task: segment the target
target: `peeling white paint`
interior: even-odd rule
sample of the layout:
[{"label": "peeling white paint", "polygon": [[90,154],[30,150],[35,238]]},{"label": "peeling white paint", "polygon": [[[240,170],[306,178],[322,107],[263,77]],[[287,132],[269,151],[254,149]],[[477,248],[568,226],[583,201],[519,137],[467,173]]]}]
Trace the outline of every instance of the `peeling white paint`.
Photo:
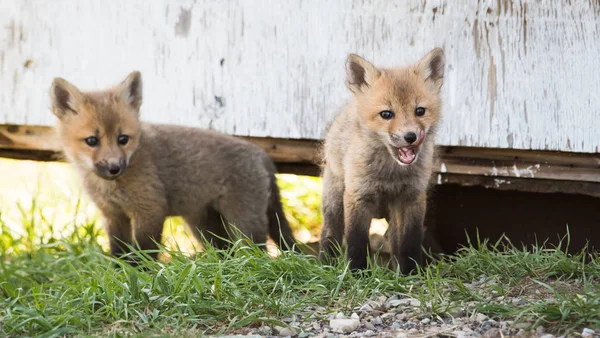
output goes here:
[{"label": "peeling white paint", "polygon": [[48,89],[53,77],[61,76],[85,89],[102,88],[116,83],[136,68],[143,72],[145,97],[142,114],[147,121],[207,127],[238,135],[320,139],[336,111],[351,96],[344,84],[344,62],[348,53],[355,52],[382,66],[402,65],[415,61],[436,45],[445,48],[447,63],[444,90],[444,117],[437,140],[440,145],[450,145],[586,152],[597,152],[600,144],[600,77],[596,76],[600,57],[600,7],[597,0],[577,1],[531,1],[409,0],[400,2],[368,0],[292,1],[261,0],[151,1],[3,0],[0,18],[0,123],[54,125],[54,118],[48,111]]},{"label": "peeling white paint", "polygon": [[438,174],[437,177],[437,184],[440,185],[442,184],[442,178],[441,174]]},{"label": "peeling white paint", "polygon": [[445,163],[442,163],[441,166],[440,170],[442,173],[446,173],[447,171],[447,169]]},{"label": "peeling white paint", "polygon": [[510,180],[500,179],[494,179],[494,184],[496,188],[497,188],[504,184],[510,185],[511,183],[511,181]]},{"label": "peeling white paint", "polygon": [[517,167],[515,163],[513,166],[513,172],[516,177],[520,177],[520,172]]}]

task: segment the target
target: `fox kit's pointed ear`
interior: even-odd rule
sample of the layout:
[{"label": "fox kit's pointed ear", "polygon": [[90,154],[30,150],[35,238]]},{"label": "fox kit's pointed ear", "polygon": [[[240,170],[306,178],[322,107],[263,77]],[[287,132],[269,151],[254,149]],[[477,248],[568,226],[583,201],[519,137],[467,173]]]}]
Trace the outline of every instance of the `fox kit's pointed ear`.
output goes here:
[{"label": "fox kit's pointed ear", "polygon": [[127,78],[119,85],[117,93],[118,98],[130,106],[133,110],[138,111],[142,104],[142,82],[141,73],[138,71],[134,71],[127,76]]},{"label": "fox kit's pointed ear", "polygon": [[426,83],[430,86],[432,90],[439,91],[443,83],[443,79],[445,70],[445,56],[443,50],[440,48],[436,48],[429,52],[426,56],[420,60],[416,69],[418,73]]},{"label": "fox kit's pointed ear", "polygon": [[55,78],[52,83],[50,91],[51,107],[53,114],[62,119],[67,113],[77,114],[77,110],[84,98],[83,94],[73,85],[61,78]]},{"label": "fox kit's pointed ear", "polygon": [[362,92],[367,87],[371,86],[374,82],[382,74],[374,65],[355,54],[350,54],[347,59],[346,64],[346,69],[347,77],[346,84],[349,89],[354,93]]}]

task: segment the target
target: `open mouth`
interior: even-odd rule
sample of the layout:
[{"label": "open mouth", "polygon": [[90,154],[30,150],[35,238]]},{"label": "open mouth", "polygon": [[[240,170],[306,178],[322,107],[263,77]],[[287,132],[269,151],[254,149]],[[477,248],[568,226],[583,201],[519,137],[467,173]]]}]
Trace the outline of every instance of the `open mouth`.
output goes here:
[{"label": "open mouth", "polygon": [[398,150],[398,160],[402,163],[407,165],[411,164],[416,160],[418,153],[418,148],[423,141],[425,136],[423,130],[421,130],[418,137],[417,141],[409,146],[405,147],[401,147],[397,148]]}]

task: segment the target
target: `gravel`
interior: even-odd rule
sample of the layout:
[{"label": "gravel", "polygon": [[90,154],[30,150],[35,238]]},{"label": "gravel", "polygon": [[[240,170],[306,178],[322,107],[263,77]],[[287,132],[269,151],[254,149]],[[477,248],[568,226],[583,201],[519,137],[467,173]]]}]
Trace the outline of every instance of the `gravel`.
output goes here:
[{"label": "gravel", "polygon": [[[264,326],[256,328],[240,330],[243,335],[238,337],[297,337],[301,338],[370,337],[474,337],[483,338],[526,337],[559,338],[547,332],[543,326],[531,330],[532,323],[494,320],[482,313],[478,313],[473,310],[477,304],[464,304],[464,308],[449,309],[447,314],[440,316],[432,315],[425,310],[419,300],[398,295],[387,298],[380,296],[354,308],[354,312],[346,312],[328,313],[325,308],[310,308],[303,312],[310,315],[303,316],[297,315],[281,320],[289,326],[283,327],[276,326],[272,327]],[[596,331],[590,328],[585,328],[580,332],[568,336],[590,338],[600,337],[600,330]],[[506,302],[516,302],[507,297]]]}]

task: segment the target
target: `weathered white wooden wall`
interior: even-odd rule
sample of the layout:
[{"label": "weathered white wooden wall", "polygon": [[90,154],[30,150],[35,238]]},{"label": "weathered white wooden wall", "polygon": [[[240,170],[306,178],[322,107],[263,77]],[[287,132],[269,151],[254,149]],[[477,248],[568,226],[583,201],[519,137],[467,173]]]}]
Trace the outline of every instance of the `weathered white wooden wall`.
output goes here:
[{"label": "weathered white wooden wall", "polygon": [[445,117],[438,144],[490,147],[600,152],[600,5],[598,0],[571,1],[373,0],[280,0],[130,1],[104,0],[0,0],[0,123],[43,125],[53,125],[55,120],[48,110],[48,89],[53,77],[61,76],[84,89],[102,88],[118,82],[134,69],[142,71],[145,82],[143,116],[148,121],[210,127],[232,134],[294,138],[321,138],[328,122],[350,94],[344,86],[344,62],[348,52],[358,53],[380,65],[393,66],[415,61],[434,46],[443,46],[447,56],[447,77],[444,89]]}]

